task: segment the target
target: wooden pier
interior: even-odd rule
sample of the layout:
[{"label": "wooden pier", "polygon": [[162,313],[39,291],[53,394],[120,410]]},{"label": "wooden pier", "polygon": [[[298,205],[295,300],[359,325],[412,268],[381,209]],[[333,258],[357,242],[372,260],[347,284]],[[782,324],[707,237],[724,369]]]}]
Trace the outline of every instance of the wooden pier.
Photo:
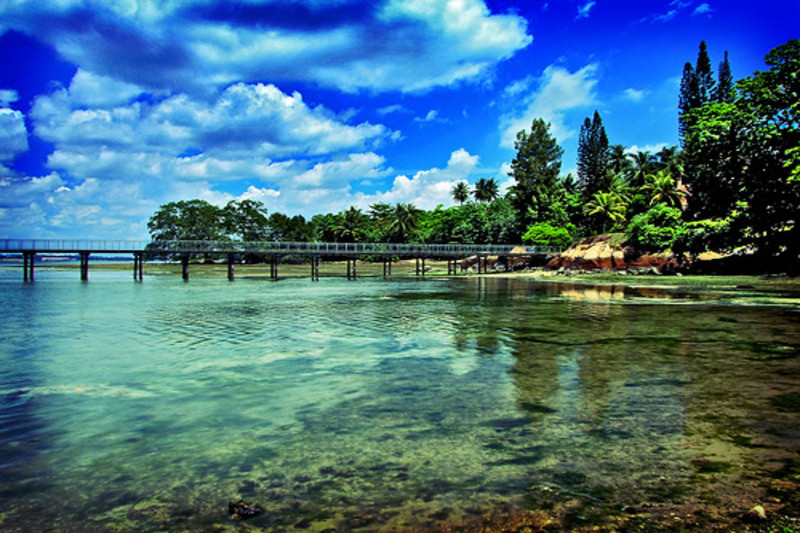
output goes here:
[{"label": "wooden pier", "polygon": [[479,273],[488,273],[489,257],[545,257],[561,253],[558,247],[495,245],[462,245],[367,243],[285,242],[179,241],[57,240],[29,239],[0,239],[0,254],[21,254],[23,261],[23,281],[34,281],[36,255],[78,255],[80,262],[80,280],[88,281],[91,254],[133,256],[133,277],[135,281],[144,281],[144,262],[149,258],[167,258],[180,261],[183,280],[188,281],[191,258],[196,256],[225,258],[227,263],[227,275],[230,282],[235,280],[234,266],[239,258],[246,256],[261,256],[270,266],[270,279],[277,280],[281,258],[289,256],[302,257],[310,264],[310,276],[313,282],[320,279],[320,265],[323,260],[346,260],[346,274],[348,279],[357,279],[356,261],[361,257],[383,262],[383,278],[392,277],[392,263],[399,259],[414,259],[415,275],[426,276],[426,260],[447,260],[447,275],[456,275],[462,270],[461,261],[471,257]]}]

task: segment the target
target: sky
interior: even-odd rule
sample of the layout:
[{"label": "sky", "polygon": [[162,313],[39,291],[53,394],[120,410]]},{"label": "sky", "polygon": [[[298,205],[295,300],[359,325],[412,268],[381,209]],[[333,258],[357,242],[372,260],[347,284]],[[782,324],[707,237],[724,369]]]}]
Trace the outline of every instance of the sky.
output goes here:
[{"label": "sky", "polygon": [[678,91],[684,63],[695,62],[700,41],[706,40],[715,70],[727,50],[735,80],[766,68],[762,58],[773,48],[800,36],[800,3],[796,0],[643,0],[639,1],[593,0],[104,0],[0,0],[0,238],[105,239],[147,239],[147,219],[166,202],[199,198],[221,206],[232,200],[256,199],[272,212],[309,217],[357,206],[366,212],[375,202],[411,202],[423,209],[454,205],[450,192],[456,182],[493,178],[505,188],[514,183],[508,175],[516,133],[543,117],[563,149],[562,172],[575,172],[578,133],[584,119],[599,111],[611,143],[653,152],[678,143],[677,116]]}]

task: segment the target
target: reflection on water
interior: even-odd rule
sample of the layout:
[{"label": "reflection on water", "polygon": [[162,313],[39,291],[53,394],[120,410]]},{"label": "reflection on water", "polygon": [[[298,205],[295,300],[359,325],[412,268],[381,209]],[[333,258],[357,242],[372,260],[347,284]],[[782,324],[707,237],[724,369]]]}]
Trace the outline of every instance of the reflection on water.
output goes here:
[{"label": "reflection on water", "polygon": [[228,501],[246,500],[265,511],[245,524],[252,529],[291,531],[407,530],[484,523],[497,509],[550,513],[566,530],[610,520],[644,521],[660,509],[684,512],[686,521],[733,516],[759,503],[776,512],[795,508],[800,446],[800,314],[793,308],[732,305],[634,289],[545,284],[524,280],[480,279],[451,281],[287,280],[281,282],[149,279],[140,285],[110,273],[85,285],[49,272],[50,278],[22,285],[14,274],[2,278],[4,335],[0,341],[0,529],[14,531],[236,530],[242,525],[228,516]]}]

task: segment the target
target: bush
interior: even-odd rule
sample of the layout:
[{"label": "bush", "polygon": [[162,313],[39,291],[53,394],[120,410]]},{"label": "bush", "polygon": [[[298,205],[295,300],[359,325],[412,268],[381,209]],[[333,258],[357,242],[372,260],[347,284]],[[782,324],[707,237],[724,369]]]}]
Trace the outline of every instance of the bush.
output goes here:
[{"label": "bush", "polygon": [[627,238],[638,247],[646,250],[659,251],[671,248],[677,237],[684,230],[681,221],[681,211],[663,204],[657,204],[646,212],[636,216],[632,219],[625,231]]},{"label": "bush", "polygon": [[734,247],[735,241],[732,234],[730,219],[705,219],[685,224],[676,238],[672,249],[677,253],[689,253],[693,258],[707,250],[722,251],[729,251]]},{"label": "bush", "polygon": [[523,244],[543,246],[557,246],[563,248],[568,247],[573,241],[573,235],[575,228],[571,223],[561,227],[555,227],[547,223],[537,223],[528,227],[522,238]]}]

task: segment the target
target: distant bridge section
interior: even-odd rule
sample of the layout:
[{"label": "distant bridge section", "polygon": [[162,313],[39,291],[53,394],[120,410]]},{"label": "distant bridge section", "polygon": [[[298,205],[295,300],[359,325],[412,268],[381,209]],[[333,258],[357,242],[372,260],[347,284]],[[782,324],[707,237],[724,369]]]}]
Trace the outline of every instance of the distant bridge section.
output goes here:
[{"label": "distant bridge section", "polygon": [[0,239],[0,253],[18,253],[23,255],[24,280],[34,280],[34,259],[37,254],[79,254],[81,264],[81,280],[88,280],[89,255],[94,254],[125,254],[134,256],[134,278],[141,281],[143,277],[142,266],[147,256],[162,256],[167,255],[180,258],[183,265],[183,278],[188,281],[188,263],[191,255],[225,255],[228,259],[228,278],[233,281],[233,265],[237,255],[260,255],[271,260],[271,278],[277,279],[277,269],[281,256],[299,255],[310,257],[312,279],[319,279],[319,265],[322,257],[346,257],[348,277],[355,277],[355,261],[360,256],[380,257],[384,263],[384,276],[390,276],[392,258],[415,258],[417,262],[417,275],[424,275],[426,258],[448,259],[448,274],[455,274],[457,260],[473,256],[477,258],[478,271],[486,270],[488,256],[523,257],[556,255],[561,251],[559,247],[508,245],[455,244],[346,243],[261,241],[255,242],[170,240],[166,241],[100,240],[6,239]]}]

